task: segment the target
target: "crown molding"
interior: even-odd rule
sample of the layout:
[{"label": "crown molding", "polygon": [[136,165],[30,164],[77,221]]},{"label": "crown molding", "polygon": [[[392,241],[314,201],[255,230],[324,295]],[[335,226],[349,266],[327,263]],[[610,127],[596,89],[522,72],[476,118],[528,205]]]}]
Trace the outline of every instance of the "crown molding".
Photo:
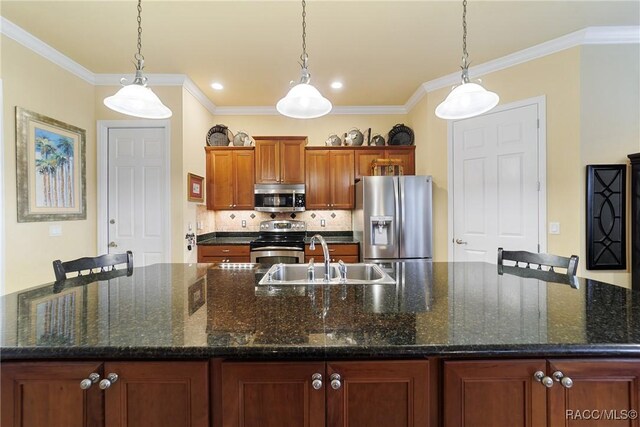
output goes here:
[{"label": "crown molding", "polygon": [[[589,27],[479,65],[470,67],[469,72],[471,76],[476,77],[502,70],[570,48],[582,45],[615,44],[640,44],[640,26],[604,26],[602,27]],[[12,39],[90,84],[97,85],[119,85],[123,74],[94,74],[89,70],[0,15],[0,33]],[[338,115],[401,115],[409,113],[427,93],[460,83],[460,74],[455,72],[421,84],[404,105],[388,106],[336,106],[329,114]],[[181,86],[196,98],[211,114],[222,115],[278,115],[274,106],[216,107],[191,79],[183,74],[146,74],[152,86]],[[134,74],[126,74],[125,78],[132,80]]]},{"label": "crown molding", "polygon": [[43,57],[87,82],[91,84],[95,84],[95,75],[91,71],[84,67],[54,48],[29,33],[0,15],[0,33],[8,37]]},{"label": "crown molding", "polygon": [[[621,44],[640,43],[640,26],[621,26],[619,27],[589,27],[557,38],[479,65],[469,68],[469,76],[476,77],[502,70],[533,60],[571,48],[582,45],[611,44]],[[414,103],[409,106],[409,100],[405,106],[409,110],[415,106],[425,94],[442,88],[460,83],[460,72],[455,72],[422,84],[426,92],[421,95],[416,91],[410,100]]]}]

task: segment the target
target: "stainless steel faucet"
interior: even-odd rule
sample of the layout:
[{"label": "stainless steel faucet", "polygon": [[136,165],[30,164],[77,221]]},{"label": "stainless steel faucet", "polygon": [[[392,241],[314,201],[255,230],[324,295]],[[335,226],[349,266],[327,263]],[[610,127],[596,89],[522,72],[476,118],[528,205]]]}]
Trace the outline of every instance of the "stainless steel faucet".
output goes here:
[{"label": "stainless steel faucet", "polygon": [[324,277],[324,281],[327,282],[329,281],[330,264],[329,251],[327,244],[324,238],[320,234],[316,234],[311,237],[310,244],[310,249],[315,251],[315,239],[321,244],[323,250],[324,262],[325,272]]},{"label": "stainless steel faucet", "polygon": [[314,257],[310,258],[307,269],[307,279],[311,282],[313,282],[315,279],[315,272]]}]

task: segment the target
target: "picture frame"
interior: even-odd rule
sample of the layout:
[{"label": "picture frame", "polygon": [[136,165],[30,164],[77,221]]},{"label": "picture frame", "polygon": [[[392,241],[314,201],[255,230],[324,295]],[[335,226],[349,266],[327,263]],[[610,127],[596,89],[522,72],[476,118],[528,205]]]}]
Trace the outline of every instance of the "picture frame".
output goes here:
[{"label": "picture frame", "polygon": [[187,195],[188,201],[204,203],[204,177],[190,173],[187,173]]},{"label": "picture frame", "polygon": [[586,165],[586,264],[587,270],[626,270],[626,209],[626,164],[609,164],[607,165]]},{"label": "picture frame", "polygon": [[36,222],[82,220],[86,220],[86,130],[16,106],[16,173],[17,195],[17,222]]}]

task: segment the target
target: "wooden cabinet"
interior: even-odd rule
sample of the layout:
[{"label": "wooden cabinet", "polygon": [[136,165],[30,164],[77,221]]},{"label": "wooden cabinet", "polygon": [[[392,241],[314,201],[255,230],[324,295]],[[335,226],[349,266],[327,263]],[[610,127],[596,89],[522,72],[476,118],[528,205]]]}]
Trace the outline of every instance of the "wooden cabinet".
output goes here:
[{"label": "wooden cabinet", "polygon": [[371,176],[371,162],[376,159],[399,159],[402,163],[404,175],[415,175],[415,146],[397,146],[393,147],[359,147],[354,149],[355,159],[355,179],[359,179],[363,176]]},{"label": "wooden cabinet", "polygon": [[222,426],[227,427],[262,426],[357,427],[384,426],[389,427],[419,427],[428,426],[431,419],[435,423],[437,410],[430,411],[431,385],[434,380],[430,376],[428,360],[416,361],[334,362],[306,362],[222,363]]},{"label": "wooden cabinet", "polygon": [[353,209],[354,187],[354,149],[306,149],[306,209]]},{"label": "wooden cabinet", "polygon": [[255,137],[256,143],[255,153],[256,151],[255,163],[256,183],[262,183],[266,184],[270,183],[303,184],[305,180],[305,152],[304,148],[307,143],[307,137]]},{"label": "wooden cabinet", "polygon": [[[359,244],[328,244],[329,252],[331,258],[331,262],[336,262],[341,260],[347,263],[355,263],[359,262]],[[310,258],[314,257],[315,261],[319,262],[323,261],[323,253],[322,246],[318,244],[315,245],[315,249],[312,251],[307,243],[305,247],[305,261],[309,262]]]},{"label": "wooden cabinet", "polygon": [[[98,427],[102,426],[111,427],[151,425],[161,427],[209,427],[208,362],[108,362],[103,364],[98,362],[81,363],[73,362],[34,362],[24,363],[2,362],[2,426],[29,426],[66,427],[85,426]],[[92,373],[98,373],[102,381],[110,372],[118,375],[118,379],[103,391],[97,382],[85,390],[81,389],[80,382]]]},{"label": "wooden cabinet", "polygon": [[[595,425],[599,426],[638,425],[638,420],[603,419],[605,411],[615,411],[619,417],[626,411],[640,409],[640,360],[607,359],[603,360],[516,360],[444,362],[444,426],[469,426],[484,425],[512,427],[523,426],[540,426]],[[552,386],[547,388],[533,377],[537,371],[541,371]],[[579,416],[592,418],[590,424],[579,421]],[[563,377],[569,377],[570,383],[561,383]],[[601,418],[595,420],[594,415]]]},{"label": "wooden cabinet", "polygon": [[254,201],[254,147],[241,147],[237,148],[221,147],[205,147],[206,153],[207,208],[211,210],[242,210],[253,209]]},{"label": "wooden cabinet", "polygon": [[204,263],[223,262],[250,262],[250,249],[249,245],[198,245],[198,262]]}]

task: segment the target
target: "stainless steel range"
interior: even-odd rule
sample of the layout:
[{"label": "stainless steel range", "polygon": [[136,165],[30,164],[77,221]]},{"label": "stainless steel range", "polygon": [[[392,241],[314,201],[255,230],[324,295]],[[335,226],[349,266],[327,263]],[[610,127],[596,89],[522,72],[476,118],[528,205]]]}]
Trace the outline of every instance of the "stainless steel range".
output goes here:
[{"label": "stainless steel range", "polygon": [[278,263],[304,263],[304,241],[306,234],[306,223],[303,221],[291,220],[272,220],[260,222],[260,233],[257,239],[250,242],[251,263],[259,263],[263,265],[272,265]]}]

